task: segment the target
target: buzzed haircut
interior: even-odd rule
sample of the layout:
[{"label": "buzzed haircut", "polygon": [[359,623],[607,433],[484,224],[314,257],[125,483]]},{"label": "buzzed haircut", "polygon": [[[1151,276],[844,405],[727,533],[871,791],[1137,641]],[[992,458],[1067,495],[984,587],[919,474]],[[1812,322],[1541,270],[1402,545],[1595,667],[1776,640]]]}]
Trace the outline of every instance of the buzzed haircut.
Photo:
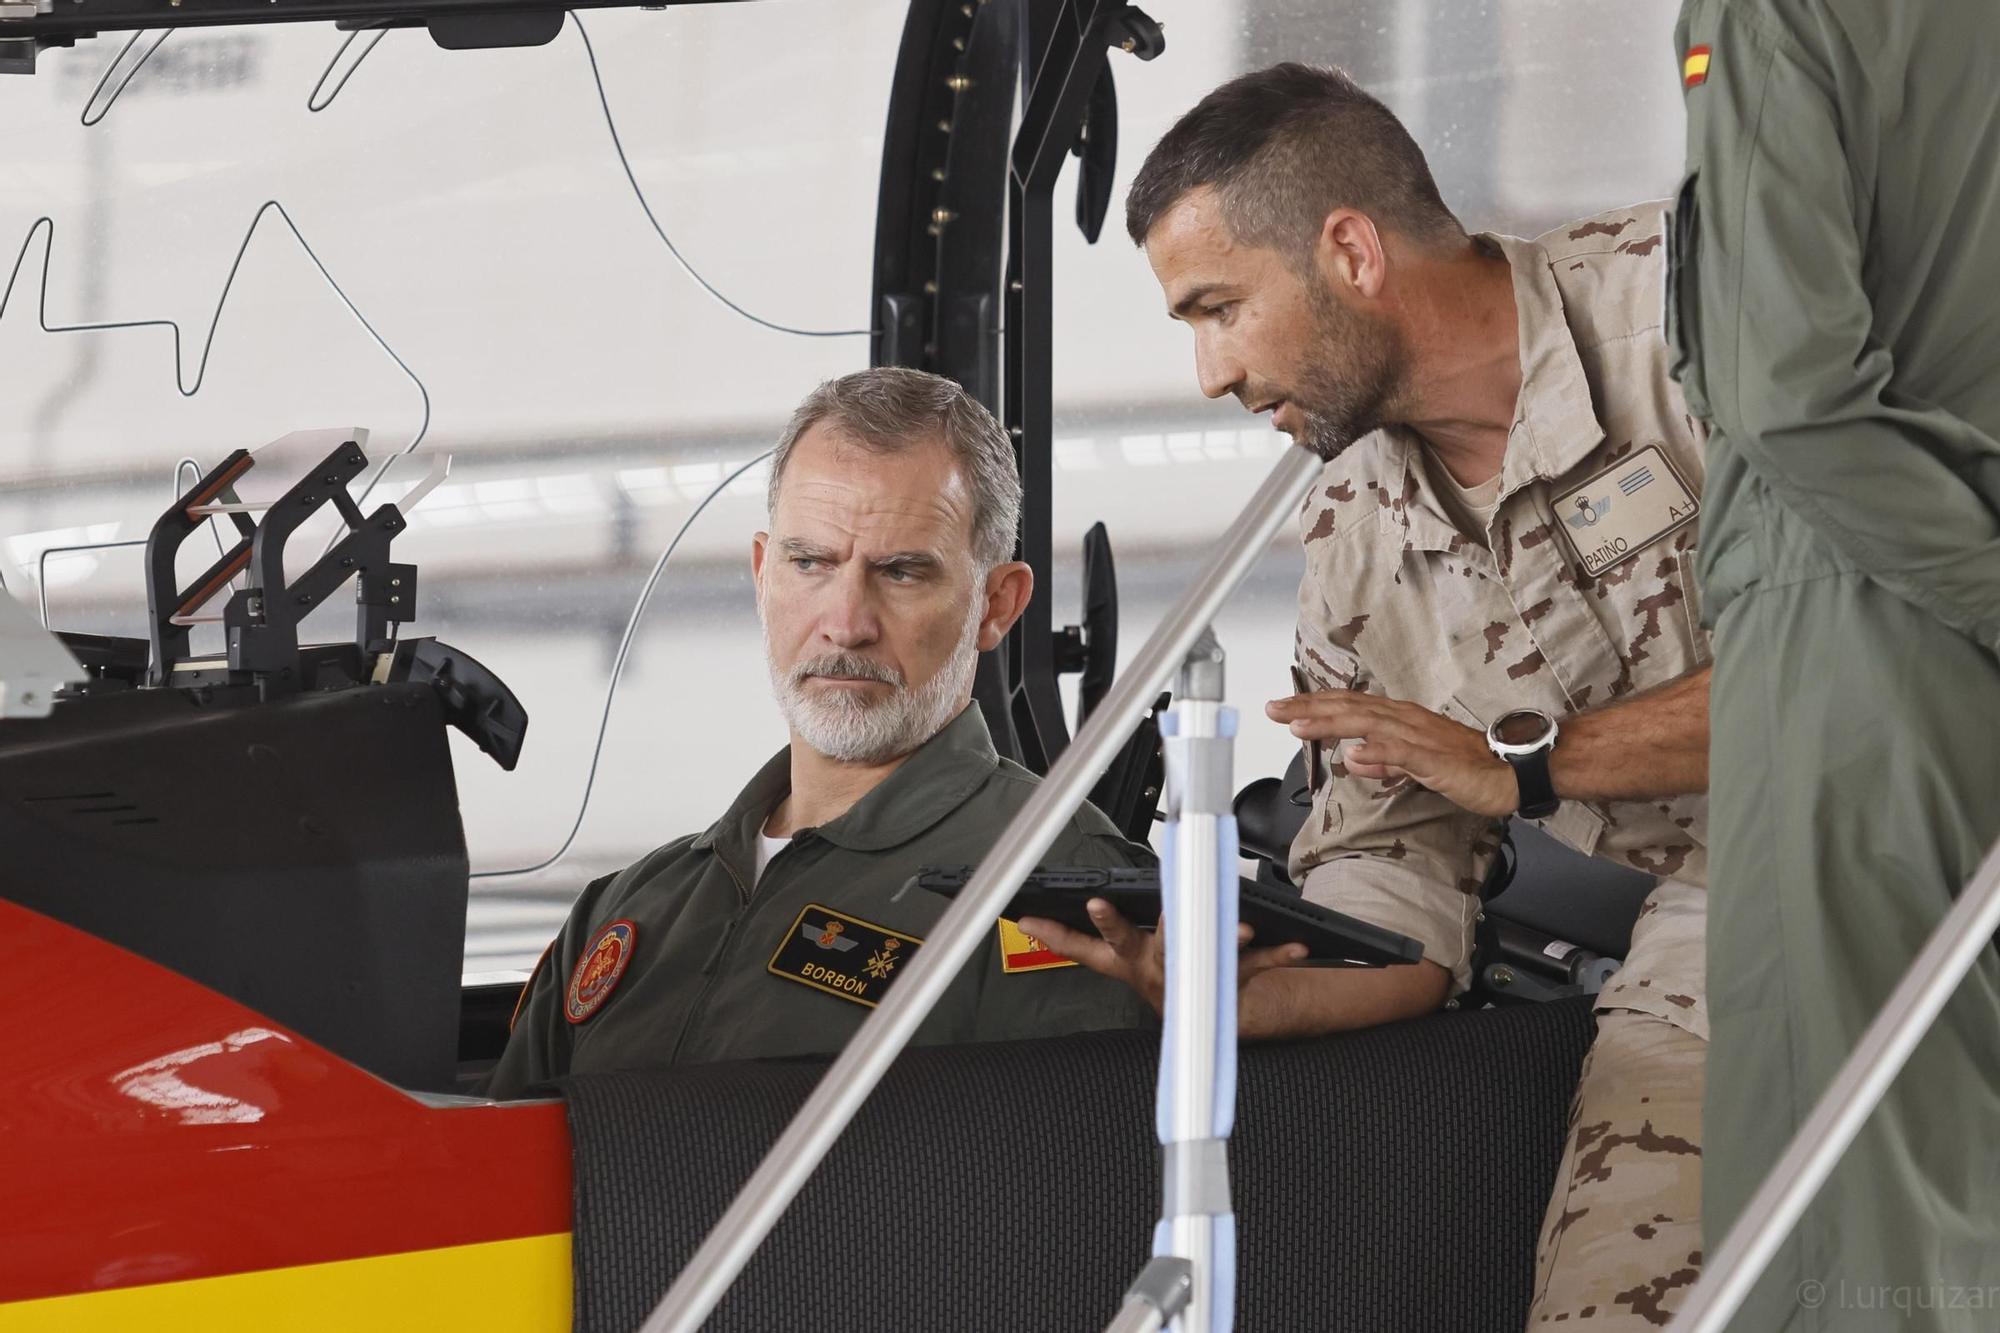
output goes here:
[{"label": "buzzed haircut", "polygon": [[1464,228],[1442,200],[1423,153],[1391,110],[1340,70],[1287,62],[1236,78],[1212,91],[1174,125],[1148,155],[1128,194],[1125,223],[1135,244],[1141,245],[1159,219],[1188,192],[1207,185],[1217,191],[1224,221],[1235,238],[1247,245],[1275,249],[1301,264],[1311,252],[1326,216],[1338,207],[1356,208],[1379,226],[1430,247],[1448,247],[1466,240]]},{"label": "buzzed haircut", "polygon": [[982,572],[1008,560],[1015,549],[1022,497],[1017,461],[1009,438],[992,413],[954,380],[918,370],[891,366],[858,371],[821,383],[796,407],[775,448],[767,499],[770,512],[775,512],[788,459],[800,436],[824,421],[847,440],[877,453],[894,453],[936,439],[952,452],[974,504],[971,551]]}]

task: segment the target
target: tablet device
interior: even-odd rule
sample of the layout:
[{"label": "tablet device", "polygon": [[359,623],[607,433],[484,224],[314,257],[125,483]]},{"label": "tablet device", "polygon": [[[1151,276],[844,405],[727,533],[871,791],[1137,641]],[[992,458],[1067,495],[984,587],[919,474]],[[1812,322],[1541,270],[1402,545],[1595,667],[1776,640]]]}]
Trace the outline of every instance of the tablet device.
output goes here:
[{"label": "tablet device", "polygon": [[[1309,951],[1302,965],[1349,967],[1376,967],[1415,962],[1422,958],[1422,946],[1411,938],[1307,901],[1294,891],[1242,878],[1239,882],[1239,919],[1253,926],[1252,948],[1303,942]],[[1085,907],[1090,898],[1105,898],[1136,926],[1156,928],[1161,912],[1158,868],[1115,868],[1057,866],[1037,868],[1016,892],[1002,915],[1012,920],[1033,916],[1056,920],[1080,930],[1095,932]],[[923,867],[913,881],[918,887],[952,898],[970,881],[972,866]]]}]

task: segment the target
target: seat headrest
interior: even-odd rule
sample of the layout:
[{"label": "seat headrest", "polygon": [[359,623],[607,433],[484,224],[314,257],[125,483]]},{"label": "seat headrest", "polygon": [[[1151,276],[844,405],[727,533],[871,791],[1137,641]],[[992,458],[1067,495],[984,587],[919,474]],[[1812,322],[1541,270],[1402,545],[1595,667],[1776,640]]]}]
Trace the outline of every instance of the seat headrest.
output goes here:
[{"label": "seat headrest", "polygon": [[1310,794],[1307,788],[1304,751],[1301,747],[1282,778],[1261,778],[1245,786],[1236,797],[1232,808],[1238,825],[1239,845],[1244,853],[1269,861],[1282,872],[1288,861],[1290,847],[1310,811]]}]

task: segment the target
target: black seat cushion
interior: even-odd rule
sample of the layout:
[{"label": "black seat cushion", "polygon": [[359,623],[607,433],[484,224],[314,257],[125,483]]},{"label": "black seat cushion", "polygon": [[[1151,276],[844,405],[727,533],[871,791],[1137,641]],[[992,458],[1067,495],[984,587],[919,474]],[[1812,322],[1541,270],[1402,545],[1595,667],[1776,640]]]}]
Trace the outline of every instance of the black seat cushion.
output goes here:
[{"label": "black seat cushion", "polygon": [[[1153,1132],[1157,1035],[1112,1032],[1033,1042],[910,1051],[897,1063],[705,1327],[721,1330],[1066,1330],[1102,1327],[1147,1255],[1159,1206],[1158,1151]],[[1569,1100],[1593,1024],[1585,1001],[1435,1017],[1302,1043],[1244,1048],[1231,1164],[1240,1249],[1239,1329],[1358,1328],[1377,1333],[1489,1333],[1521,1327],[1531,1294],[1534,1243],[1558,1160]],[[625,1333],[639,1324],[817,1080],[819,1063],[763,1063],[581,1076],[564,1082],[574,1146],[576,1327]]]}]

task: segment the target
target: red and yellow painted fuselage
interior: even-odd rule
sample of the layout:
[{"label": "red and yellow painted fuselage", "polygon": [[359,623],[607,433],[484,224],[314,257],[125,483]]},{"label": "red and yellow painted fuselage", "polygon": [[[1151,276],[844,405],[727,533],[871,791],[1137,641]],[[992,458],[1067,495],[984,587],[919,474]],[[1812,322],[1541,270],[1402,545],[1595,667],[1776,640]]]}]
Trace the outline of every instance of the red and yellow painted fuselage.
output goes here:
[{"label": "red and yellow painted fuselage", "polygon": [[486,1330],[560,1330],[570,1326],[570,1152],[560,1103],[491,1104],[411,1097],[217,993],[80,931],[0,901],[0,1011],[7,1019],[0,1073],[0,1194],[5,1200],[0,1266],[0,1329],[21,1330],[464,1328]]}]

